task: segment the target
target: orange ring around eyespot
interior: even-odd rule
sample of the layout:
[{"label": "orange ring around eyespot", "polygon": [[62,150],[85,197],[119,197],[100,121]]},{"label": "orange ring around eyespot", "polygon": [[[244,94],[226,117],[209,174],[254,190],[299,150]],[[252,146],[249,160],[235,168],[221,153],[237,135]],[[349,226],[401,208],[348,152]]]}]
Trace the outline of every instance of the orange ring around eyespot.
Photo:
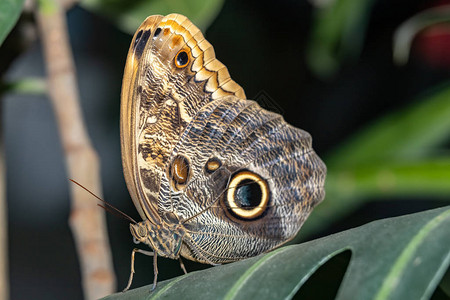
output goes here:
[{"label": "orange ring around eyespot", "polygon": [[[174,59],[175,66],[178,68],[183,68],[187,66],[189,64],[190,60],[189,52],[187,50],[183,49],[181,49],[176,55]],[[178,59],[179,55],[185,53],[187,57],[187,62],[183,64],[179,64]]]},{"label": "orange ring around eyespot", "polygon": [[[239,217],[246,219],[253,219],[261,215],[264,211],[269,201],[269,190],[267,182],[262,178],[258,175],[252,172],[248,171],[242,171],[234,176],[231,180],[229,186],[227,193],[226,200],[227,198],[229,208],[231,209],[232,213]],[[234,197],[236,189],[239,185],[239,183],[247,179],[251,180],[259,185],[261,192],[261,200],[258,206],[251,209],[245,209],[240,207],[236,202]]]}]

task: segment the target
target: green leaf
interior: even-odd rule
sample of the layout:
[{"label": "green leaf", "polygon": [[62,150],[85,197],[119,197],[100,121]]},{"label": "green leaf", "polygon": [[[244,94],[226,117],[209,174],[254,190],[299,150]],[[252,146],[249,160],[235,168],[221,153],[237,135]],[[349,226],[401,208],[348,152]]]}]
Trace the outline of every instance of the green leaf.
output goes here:
[{"label": "green leaf", "polygon": [[148,16],[157,14],[166,15],[172,13],[179,13],[186,16],[197,26],[204,31],[216,17],[223,4],[224,0],[210,0],[206,1],[200,0],[188,0],[184,1],[170,0],[132,0],[128,1],[116,0],[82,0],[81,5],[87,9],[105,15],[115,22],[122,30],[131,34],[135,32],[138,27],[144,20]]},{"label": "green leaf", "polygon": [[27,78],[22,78],[16,81],[12,81],[0,82],[0,94],[10,93],[29,94],[33,95],[40,94],[47,94],[47,81],[43,78],[37,78],[29,77]]},{"label": "green leaf", "polygon": [[23,5],[24,0],[1,0],[0,3],[0,46],[5,39],[16,23],[20,15]]},{"label": "green leaf", "polygon": [[57,1],[59,0],[37,0],[39,10],[41,14],[46,15],[51,15],[56,13],[58,9],[59,4]]},{"label": "green leaf", "polygon": [[307,62],[312,71],[317,75],[323,77],[329,77],[335,73],[344,59],[353,59],[359,55],[361,50],[372,4],[374,0],[335,0],[329,2],[322,7],[317,9],[315,14],[312,32],[307,52]]},{"label": "green leaf", "polygon": [[368,199],[378,198],[383,199],[398,196],[408,197],[425,196],[436,196],[450,201],[450,157],[442,157],[440,158],[426,159],[415,161],[400,161],[387,164],[376,164],[356,166],[349,168],[329,169],[326,182],[326,193],[327,197],[314,211],[301,230],[301,236],[306,236],[310,233],[325,228],[337,220],[350,213]]},{"label": "green leaf", "polygon": [[340,167],[346,168],[357,165],[364,164],[381,163],[386,164],[387,161],[400,160],[409,160],[424,156],[436,148],[436,146],[448,140],[450,133],[450,85],[448,83],[427,97],[422,99],[409,107],[381,118],[373,124],[356,135],[350,140],[341,146],[326,160],[328,166],[330,170]]},{"label": "green leaf", "polygon": [[394,62],[400,65],[404,64],[408,61],[411,45],[414,38],[419,32],[430,26],[441,23],[450,22],[450,4],[445,6],[437,6],[421,12],[406,21],[400,25],[394,34],[393,55]]},{"label": "green leaf", "polygon": [[405,196],[424,195],[433,196],[450,195],[450,156],[411,161],[402,161],[392,162],[388,164],[366,164],[347,169],[343,168],[336,173],[332,170],[329,174],[327,182],[327,192],[332,200],[334,197],[345,198],[365,196],[376,197],[390,197],[398,195]]},{"label": "green leaf", "polygon": [[303,235],[323,228],[352,211],[368,200],[376,197],[380,199],[396,196],[426,196],[443,197],[450,200],[450,156],[440,154],[437,150],[437,146],[449,140],[450,132],[450,85],[448,83],[409,107],[381,118],[342,145],[324,160],[328,168],[326,183],[326,192],[327,198],[314,211],[302,230]]},{"label": "green leaf", "polygon": [[373,222],[360,227],[302,244],[283,247],[261,256],[196,272],[159,283],[155,291],[150,292],[151,286],[147,286],[126,292],[102,298],[106,300],[122,299],[291,299],[314,272],[334,256],[345,251],[351,251],[351,259],[336,299],[393,299],[428,299],[439,283],[450,263],[450,207],[446,207],[410,215]]}]

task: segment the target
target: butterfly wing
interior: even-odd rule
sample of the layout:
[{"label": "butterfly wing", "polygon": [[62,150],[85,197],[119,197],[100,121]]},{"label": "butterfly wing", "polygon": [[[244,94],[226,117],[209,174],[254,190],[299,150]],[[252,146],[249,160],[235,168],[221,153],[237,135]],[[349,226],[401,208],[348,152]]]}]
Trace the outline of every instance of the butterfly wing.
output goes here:
[{"label": "butterfly wing", "polygon": [[121,111],[121,138],[122,158],[126,182],[135,205],[143,219],[177,231],[177,235],[183,233],[182,255],[191,259],[211,263],[227,262],[253,256],[278,246],[294,236],[314,206],[323,199],[326,167],[311,148],[311,137],[306,132],[288,125],[281,116],[264,110],[253,101],[246,100],[243,89],[231,79],[225,66],[216,59],[213,48],[204,38],[200,31],[184,16],[172,14],[165,17],[153,16],[146,19],[136,32],[129,50],[123,83]]},{"label": "butterfly wing", "polygon": [[215,58],[213,47],[204,38],[199,29],[192,24],[186,17],[176,14],[165,16],[152,16],[147,18],[138,29],[132,40],[125,68],[121,99],[121,144],[124,175],[130,194],[137,209],[143,219],[149,219],[155,224],[161,224],[159,194],[162,176],[174,148],[185,129],[202,106],[217,98],[229,95],[235,95],[246,98],[242,88],[231,79],[226,67]]},{"label": "butterfly wing", "polygon": [[202,108],[186,129],[174,150],[171,159],[173,161],[181,157],[185,158],[190,179],[178,190],[174,189],[173,179],[168,171],[164,174],[159,198],[164,200],[163,210],[172,212],[182,220],[186,233],[181,254],[186,257],[203,262],[220,263],[247,258],[272,249],[293,238],[312,210],[324,197],[324,184],[326,169],[324,164],[311,148],[311,138],[309,134],[286,123],[280,115],[262,109],[256,102],[228,96],[209,103]]}]

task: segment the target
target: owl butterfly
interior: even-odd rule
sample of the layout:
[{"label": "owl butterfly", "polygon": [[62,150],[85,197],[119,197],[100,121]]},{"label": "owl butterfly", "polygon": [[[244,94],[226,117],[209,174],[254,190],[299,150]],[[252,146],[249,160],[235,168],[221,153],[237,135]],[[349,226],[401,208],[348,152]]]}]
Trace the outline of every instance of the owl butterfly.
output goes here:
[{"label": "owl butterfly", "polygon": [[174,259],[184,257],[191,260],[214,265],[249,258],[276,248],[294,237],[312,210],[324,197],[324,182],[327,168],[313,150],[310,134],[286,123],[281,115],[264,110],[256,102],[246,99],[243,89],[231,79],[227,69],[215,56],[213,47],[203,36],[200,30],[183,15],[171,14],[166,16],[150,16],[140,26],[134,36],[129,50],[124,73],[121,101],[121,145],[124,176],[132,199],[143,221],[129,226],[135,241],[147,244],[154,252],[135,249],[132,254],[132,270],[127,288],[131,285],[135,251],[154,256],[155,275],[153,289],[156,285],[157,270],[156,259],[157,255]]}]

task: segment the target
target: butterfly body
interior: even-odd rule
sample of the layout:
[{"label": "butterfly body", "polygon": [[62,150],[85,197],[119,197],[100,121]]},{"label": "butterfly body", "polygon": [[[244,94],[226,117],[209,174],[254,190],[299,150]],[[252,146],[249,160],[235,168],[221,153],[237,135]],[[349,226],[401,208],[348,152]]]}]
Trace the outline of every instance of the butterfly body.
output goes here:
[{"label": "butterfly body", "polygon": [[195,26],[184,16],[173,14],[166,16],[150,16],[138,29],[131,44],[126,64],[122,90],[121,119],[121,146],[125,179],[133,201],[144,221],[130,226],[135,239],[148,245],[159,255],[175,259],[181,256],[204,263],[217,264],[248,258],[273,249],[293,238],[312,210],[323,198],[326,167],[313,150],[311,136],[306,132],[290,125],[278,114],[264,110],[256,102],[246,99],[243,89],[231,79],[226,67],[215,58],[214,50]]},{"label": "butterfly body", "polygon": [[180,250],[182,245],[182,241],[184,234],[184,228],[178,224],[172,222],[168,223],[163,222],[156,225],[146,220],[136,224],[131,224],[130,228],[133,236],[140,242],[148,245],[157,252],[158,255],[173,259],[178,259]]}]

